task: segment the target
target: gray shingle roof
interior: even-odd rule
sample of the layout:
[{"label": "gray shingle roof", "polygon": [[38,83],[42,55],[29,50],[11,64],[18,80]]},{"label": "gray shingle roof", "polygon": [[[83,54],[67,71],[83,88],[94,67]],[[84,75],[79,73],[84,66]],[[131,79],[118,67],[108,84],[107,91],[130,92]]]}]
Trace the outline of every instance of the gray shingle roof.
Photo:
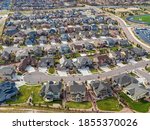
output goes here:
[{"label": "gray shingle roof", "polygon": [[69,84],[70,86],[70,92],[73,93],[77,93],[75,94],[79,93],[83,93],[86,92],[86,88],[84,84],[85,83],[78,83],[74,81]]}]

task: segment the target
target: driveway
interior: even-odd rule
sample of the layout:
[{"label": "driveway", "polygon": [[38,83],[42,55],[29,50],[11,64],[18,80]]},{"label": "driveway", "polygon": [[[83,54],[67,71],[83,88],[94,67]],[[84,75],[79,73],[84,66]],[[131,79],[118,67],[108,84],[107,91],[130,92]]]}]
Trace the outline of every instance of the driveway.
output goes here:
[{"label": "driveway", "polygon": [[102,67],[99,68],[101,69],[105,72],[108,72],[112,70],[106,66],[102,66]]},{"label": "driveway", "polygon": [[35,72],[35,68],[31,66],[27,66],[26,70],[28,73]]},{"label": "driveway", "polygon": [[68,75],[66,71],[57,71],[58,75],[61,76],[68,76]]},{"label": "driveway", "polygon": [[92,74],[89,70],[89,68],[84,68],[86,69],[78,69],[78,70],[83,76],[87,75],[91,75]]},{"label": "driveway", "polygon": [[39,72],[45,73],[49,72],[47,70],[47,68],[42,68],[40,67],[38,68]]}]

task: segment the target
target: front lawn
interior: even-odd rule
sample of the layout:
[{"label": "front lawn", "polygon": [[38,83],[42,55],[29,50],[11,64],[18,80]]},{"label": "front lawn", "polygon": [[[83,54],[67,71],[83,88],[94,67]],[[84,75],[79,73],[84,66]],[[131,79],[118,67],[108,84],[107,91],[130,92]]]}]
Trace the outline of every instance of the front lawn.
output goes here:
[{"label": "front lawn", "polygon": [[118,100],[114,97],[109,97],[111,98],[105,98],[107,99],[97,101],[97,105],[100,110],[113,111],[120,111],[123,107],[119,104]]},{"label": "front lawn", "polygon": [[70,108],[81,109],[90,109],[92,107],[92,103],[87,101],[83,102],[75,102],[69,101],[71,102],[66,102],[66,107]]},{"label": "front lawn", "polygon": [[98,70],[94,68],[90,68],[91,73],[96,74],[94,73],[98,73]]},{"label": "front lawn", "polygon": [[121,98],[123,98],[126,103],[127,103],[130,108],[138,112],[148,112],[150,107],[150,103],[143,100],[139,100],[138,102],[134,101],[125,94],[122,92],[119,94]]}]

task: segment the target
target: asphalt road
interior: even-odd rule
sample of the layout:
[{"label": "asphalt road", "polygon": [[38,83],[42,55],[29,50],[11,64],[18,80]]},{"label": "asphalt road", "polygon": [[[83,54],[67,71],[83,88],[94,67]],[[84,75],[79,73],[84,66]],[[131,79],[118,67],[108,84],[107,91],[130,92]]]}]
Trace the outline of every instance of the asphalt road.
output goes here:
[{"label": "asphalt road", "polygon": [[104,79],[109,78],[113,76],[117,76],[118,75],[126,72],[130,72],[139,68],[144,67],[148,64],[150,64],[150,60],[148,61],[141,61],[135,64],[129,64],[123,67],[120,67],[108,72],[105,72],[101,74],[95,74],[83,76],[84,75],[70,75],[66,77],[67,76],[51,75],[46,74],[39,72],[34,72],[25,74],[24,79],[24,81],[28,83],[29,84],[36,84],[48,81],[61,81],[59,80],[64,79],[62,80],[66,82],[73,81],[80,81],[93,80],[98,79],[98,78],[103,80]]}]

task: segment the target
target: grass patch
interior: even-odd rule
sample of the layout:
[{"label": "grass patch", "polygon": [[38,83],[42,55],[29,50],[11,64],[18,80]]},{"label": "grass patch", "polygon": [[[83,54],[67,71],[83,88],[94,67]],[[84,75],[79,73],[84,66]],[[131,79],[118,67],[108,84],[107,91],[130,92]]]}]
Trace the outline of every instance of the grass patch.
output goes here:
[{"label": "grass patch", "polygon": [[54,67],[50,67],[48,70],[48,71],[50,74],[54,74],[55,72],[55,68]]},{"label": "grass patch", "polygon": [[143,22],[150,24],[150,15],[138,15],[140,16],[135,16],[134,15],[133,20]]},{"label": "grass patch", "polygon": [[137,76],[134,72],[130,72],[129,75],[134,77],[138,77]]},{"label": "grass patch", "polygon": [[73,102],[71,101],[66,103],[66,107],[70,108],[83,109],[90,109],[92,107],[92,103],[87,101],[83,102]]},{"label": "grass patch", "polygon": [[118,111],[122,110],[123,107],[119,104],[118,100],[114,97],[109,97],[111,98],[105,98],[107,99],[97,101],[97,105],[100,110],[113,111]]},{"label": "grass patch", "polygon": [[96,74],[94,73],[98,73],[98,70],[94,68],[90,68],[91,73]]},{"label": "grass patch", "polygon": [[39,95],[41,88],[41,86],[40,85],[36,86],[30,86],[24,85],[20,87],[19,91],[20,93],[13,98],[16,100],[12,101],[14,100],[5,102],[8,104],[13,104],[26,103],[31,94],[33,93],[33,102],[36,103],[43,103],[44,101],[40,95]]},{"label": "grass patch", "polygon": [[117,46],[113,47],[111,47],[110,50],[115,52],[119,50],[119,47]]},{"label": "grass patch", "polygon": [[130,108],[138,112],[148,112],[150,107],[150,103],[143,100],[139,100],[138,102],[134,101],[125,94],[122,92],[118,94],[120,95],[120,97],[124,99],[124,100],[128,105]]},{"label": "grass patch", "polygon": [[80,53],[73,53],[72,56],[72,58],[76,58],[81,56]]}]

